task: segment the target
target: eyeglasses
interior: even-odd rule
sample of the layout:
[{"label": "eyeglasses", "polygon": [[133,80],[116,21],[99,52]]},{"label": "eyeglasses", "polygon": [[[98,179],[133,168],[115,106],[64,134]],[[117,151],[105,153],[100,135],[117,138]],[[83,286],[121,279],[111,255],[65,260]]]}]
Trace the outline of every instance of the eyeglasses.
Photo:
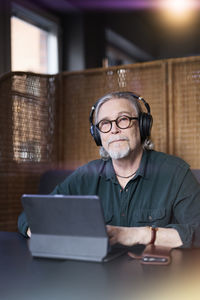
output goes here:
[{"label": "eyeglasses", "polygon": [[113,120],[101,120],[98,124],[97,122],[96,127],[103,133],[108,133],[112,128],[112,123],[115,122],[118,128],[122,129],[126,129],[126,128],[130,127],[132,119],[133,120],[138,120],[138,117],[131,117],[123,115],[121,117],[120,115],[117,119]]}]

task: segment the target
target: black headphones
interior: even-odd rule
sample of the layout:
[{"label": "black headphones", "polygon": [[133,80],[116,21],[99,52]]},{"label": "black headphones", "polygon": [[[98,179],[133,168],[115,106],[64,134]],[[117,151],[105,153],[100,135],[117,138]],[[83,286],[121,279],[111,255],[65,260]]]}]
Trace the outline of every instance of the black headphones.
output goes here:
[{"label": "black headphones", "polygon": [[[150,112],[150,107],[148,103],[141,97],[136,95],[131,92],[123,92],[121,98],[123,98],[123,94],[124,93],[124,95],[128,95],[133,97],[137,99],[138,100],[143,102],[147,111],[148,112],[141,112],[138,117],[139,127],[141,138],[141,140],[142,144],[145,140],[145,139],[150,137],[151,133],[151,129],[153,122],[153,118]],[[101,100],[102,98],[101,98],[92,106],[89,119],[90,123],[90,132],[95,141],[97,146],[102,146],[100,135],[98,128],[93,123],[93,119],[94,113],[98,104]],[[107,98],[105,97],[111,94],[109,94],[103,97],[103,98]]]}]

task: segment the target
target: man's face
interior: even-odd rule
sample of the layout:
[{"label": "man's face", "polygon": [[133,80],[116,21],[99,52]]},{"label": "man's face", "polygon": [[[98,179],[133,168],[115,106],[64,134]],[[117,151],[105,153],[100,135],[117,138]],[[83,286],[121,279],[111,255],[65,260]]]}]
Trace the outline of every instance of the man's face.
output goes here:
[{"label": "man's face", "polygon": [[[112,159],[119,159],[124,158],[129,156],[131,152],[135,151],[139,148],[141,148],[141,140],[138,123],[138,120],[132,120],[129,127],[125,129],[121,129],[117,126],[115,122],[112,122],[112,128],[109,132],[105,133],[100,132],[101,139],[103,147],[109,154]],[[98,117],[98,123],[102,120],[114,120],[121,116],[137,117],[136,111],[131,103],[126,99],[123,98],[119,99],[113,99],[109,100],[102,105],[99,110]]]}]

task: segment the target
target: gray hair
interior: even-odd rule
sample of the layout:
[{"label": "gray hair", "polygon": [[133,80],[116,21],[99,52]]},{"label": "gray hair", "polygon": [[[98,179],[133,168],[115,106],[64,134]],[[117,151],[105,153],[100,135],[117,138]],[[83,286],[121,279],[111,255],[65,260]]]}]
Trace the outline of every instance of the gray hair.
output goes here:
[{"label": "gray hair", "polygon": [[[112,99],[127,99],[133,106],[136,111],[138,117],[143,111],[142,108],[138,100],[134,95],[132,92],[113,92],[104,96],[98,100],[95,110],[95,114],[94,119],[96,125],[98,122],[98,114],[101,106],[106,102]],[[154,145],[150,138],[146,138],[144,142],[143,143],[143,149],[150,150],[154,149]],[[103,160],[108,160],[110,157],[107,151],[105,150],[103,146],[101,146],[99,151],[100,155]]]}]

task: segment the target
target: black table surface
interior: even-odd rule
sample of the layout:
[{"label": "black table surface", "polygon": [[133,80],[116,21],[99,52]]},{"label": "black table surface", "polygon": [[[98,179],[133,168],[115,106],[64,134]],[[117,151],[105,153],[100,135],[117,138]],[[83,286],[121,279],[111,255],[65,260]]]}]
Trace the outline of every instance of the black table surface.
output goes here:
[{"label": "black table surface", "polygon": [[[32,257],[28,249],[28,240],[18,233],[14,232],[0,232],[0,300],[49,300],[53,299],[58,300],[83,300],[114,299],[118,300],[141,299],[162,299],[168,299],[164,297],[168,295],[175,290],[178,294],[183,293],[186,297],[188,292],[190,294],[188,299],[192,299],[190,288],[195,295],[195,289],[198,288],[198,295],[200,300],[200,249],[174,249],[172,252],[172,263],[168,266],[142,265],[139,260],[132,259],[126,254],[108,263],[99,263],[78,261],[35,258]],[[137,246],[132,249],[136,253],[141,251],[141,247]],[[172,300],[172,294],[169,299]]]}]

